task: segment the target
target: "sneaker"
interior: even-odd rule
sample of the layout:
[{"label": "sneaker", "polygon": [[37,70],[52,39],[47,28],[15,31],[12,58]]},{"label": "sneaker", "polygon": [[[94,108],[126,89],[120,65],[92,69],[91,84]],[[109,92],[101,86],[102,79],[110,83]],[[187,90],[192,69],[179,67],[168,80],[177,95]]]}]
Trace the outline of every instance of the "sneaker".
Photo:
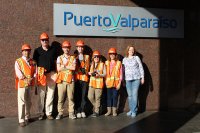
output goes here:
[{"label": "sneaker", "polygon": [[49,115],[46,117],[50,120],[51,120],[55,119],[50,115]]},{"label": "sneaker", "polygon": [[42,116],[41,114],[38,119],[39,120],[43,120],[44,118],[43,114]]},{"label": "sneaker", "polygon": [[27,126],[30,122],[31,123],[32,120],[29,118],[30,119],[25,119],[25,123]]},{"label": "sneaker", "polygon": [[93,117],[98,117],[99,115],[99,114],[95,112],[90,116]]},{"label": "sneaker", "polygon": [[76,119],[76,116],[72,113],[73,114],[69,114],[69,118],[72,119]]},{"label": "sneaker", "polygon": [[57,120],[59,120],[63,118],[63,115],[59,115],[59,113],[56,117]]},{"label": "sneaker", "polygon": [[86,118],[86,116],[85,112],[82,112],[81,114],[82,118]]},{"label": "sneaker", "polygon": [[25,127],[26,126],[25,122],[20,122],[22,123],[19,123],[20,128],[21,127]]},{"label": "sneaker", "polygon": [[136,117],[136,113],[132,113],[131,116],[132,118]]},{"label": "sneaker", "polygon": [[127,116],[131,116],[132,114],[132,112],[130,110],[128,113],[127,111]]},{"label": "sneaker", "polygon": [[77,113],[77,118],[81,118],[81,113]]}]

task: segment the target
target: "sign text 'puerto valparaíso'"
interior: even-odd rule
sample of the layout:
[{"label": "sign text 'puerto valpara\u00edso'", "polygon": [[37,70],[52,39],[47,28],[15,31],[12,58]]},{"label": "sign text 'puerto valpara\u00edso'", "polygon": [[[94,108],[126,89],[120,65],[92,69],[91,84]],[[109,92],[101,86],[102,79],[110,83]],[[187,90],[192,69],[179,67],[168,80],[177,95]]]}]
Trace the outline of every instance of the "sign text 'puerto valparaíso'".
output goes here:
[{"label": "sign text 'puerto valpara\u00edso'", "polygon": [[138,7],[132,7],[110,6],[87,5],[69,4],[54,4],[54,35],[59,35],[82,36],[100,36],[133,37],[156,37],[179,38],[184,38],[184,12],[180,10],[153,9],[151,8],[146,9]]}]

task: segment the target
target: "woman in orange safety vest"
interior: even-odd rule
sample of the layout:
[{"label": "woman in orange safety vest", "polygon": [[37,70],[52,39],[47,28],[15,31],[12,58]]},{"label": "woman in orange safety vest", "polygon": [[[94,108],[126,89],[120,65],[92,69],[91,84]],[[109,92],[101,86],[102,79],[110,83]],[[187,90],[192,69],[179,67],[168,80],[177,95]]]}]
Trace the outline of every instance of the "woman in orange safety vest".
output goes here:
[{"label": "woman in orange safety vest", "polygon": [[99,116],[100,101],[101,101],[102,90],[104,86],[104,78],[106,74],[106,70],[105,65],[104,63],[100,61],[100,56],[101,56],[99,51],[95,51],[93,52],[92,61],[89,74],[90,76],[89,89],[88,94],[88,98],[92,104],[94,109],[92,116],[92,117],[96,117]]},{"label": "woman in orange safety vest", "polygon": [[113,116],[117,116],[117,110],[118,94],[118,90],[120,89],[122,78],[122,66],[121,62],[117,59],[117,52],[115,48],[110,48],[108,52],[109,56],[108,58],[110,58],[105,62],[106,68],[106,78],[107,96],[107,114],[106,112],[105,116],[108,116],[112,113]]},{"label": "woman in orange safety vest", "polygon": [[89,78],[88,75],[90,63],[90,59],[89,55],[84,54],[84,46],[85,46],[83,41],[82,40],[78,40],[80,41],[77,41],[76,46],[77,50],[76,63],[75,80],[75,107],[77,114],[77,118],[85,118],[86,116],[85,112],[86,110],[86,103],[87,99],[88,85]]}]

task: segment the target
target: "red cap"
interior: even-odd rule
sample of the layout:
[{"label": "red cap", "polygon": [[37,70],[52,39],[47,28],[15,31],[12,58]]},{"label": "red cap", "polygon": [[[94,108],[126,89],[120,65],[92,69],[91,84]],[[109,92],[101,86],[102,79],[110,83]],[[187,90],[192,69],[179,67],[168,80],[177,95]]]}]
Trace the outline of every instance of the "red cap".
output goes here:
[{"label": "red cap", "polygon": [[22,51],[25,50],[31,50],[31,48],[29,44],[23,44],[21,49]]},{"label": "red cap", "polygon": [[67,47],[71,47],[71,45],[69,41],[64,41],[62,44],[62,48]]},{"label": "red cap", "polygon": [[84,41],[80,40],[78,42],[77,40],[76,46],[83,47],[84,45]]}]

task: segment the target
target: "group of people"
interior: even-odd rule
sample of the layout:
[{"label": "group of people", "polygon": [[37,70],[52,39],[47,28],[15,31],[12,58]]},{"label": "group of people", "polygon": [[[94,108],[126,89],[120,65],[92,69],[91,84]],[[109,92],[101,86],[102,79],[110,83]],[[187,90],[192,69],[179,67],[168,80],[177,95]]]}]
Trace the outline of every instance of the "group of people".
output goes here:
[{"label": "group of people", "polygon": [[[84,41],[80,40],[76,42],[76,51],[74,55],[70,55],[71,45],[70,41],[64,41],[61,46],[62,48],[63,54],[59,56],[55,47],[49,45],[49,35],[43,32],[40,37],[41,46],[35,49],[33,55],[33,59],[30,57],[31,53],[31,48],[29,44],[23,44],[21,49],[22,53],[22,57],[18,58],[15,62],[16,86],[18,90],[18,113],[19,125],[22,127],[26,126],[30,119],[31,96],[30,95],[32,87],[36,89],[39,98],[38,102],[39,120],[43,120],[45,116],[50,120],[54,119],[52,115],[54,94],[56,85],[58,89],[58,102],[57,106],[58,112],[56,119],[63,119],[64,105],[67,96],[68,101],[68,110],[70,119],[82,118],[86,118],[86,103],[88,98],[93,106],[93,112],[92,117],[99,117],[99,110],[101,103],[101,98],[104,86],[107,88],[107,111],[105,116],[117,116],[118,93],[124,77],[126,82],[126,87],[128,95],[129,108],[130,110],[127,114],[127,116],[135,117],[137,113],[138,91],[140,84],[144,84],[144,72],[141,60],[135,53],[136,53],[135,49],[133,45],[127,47],[125,57],[122,62],[117,59],[117,50],[111,47],[108,51],[108,58],[104,63],[101,59],[101,53],[97,50],[93,51],[92,58],[88,55],[84,54]],[[125,76],[123,74],[123,70],[125,70]]]}]

